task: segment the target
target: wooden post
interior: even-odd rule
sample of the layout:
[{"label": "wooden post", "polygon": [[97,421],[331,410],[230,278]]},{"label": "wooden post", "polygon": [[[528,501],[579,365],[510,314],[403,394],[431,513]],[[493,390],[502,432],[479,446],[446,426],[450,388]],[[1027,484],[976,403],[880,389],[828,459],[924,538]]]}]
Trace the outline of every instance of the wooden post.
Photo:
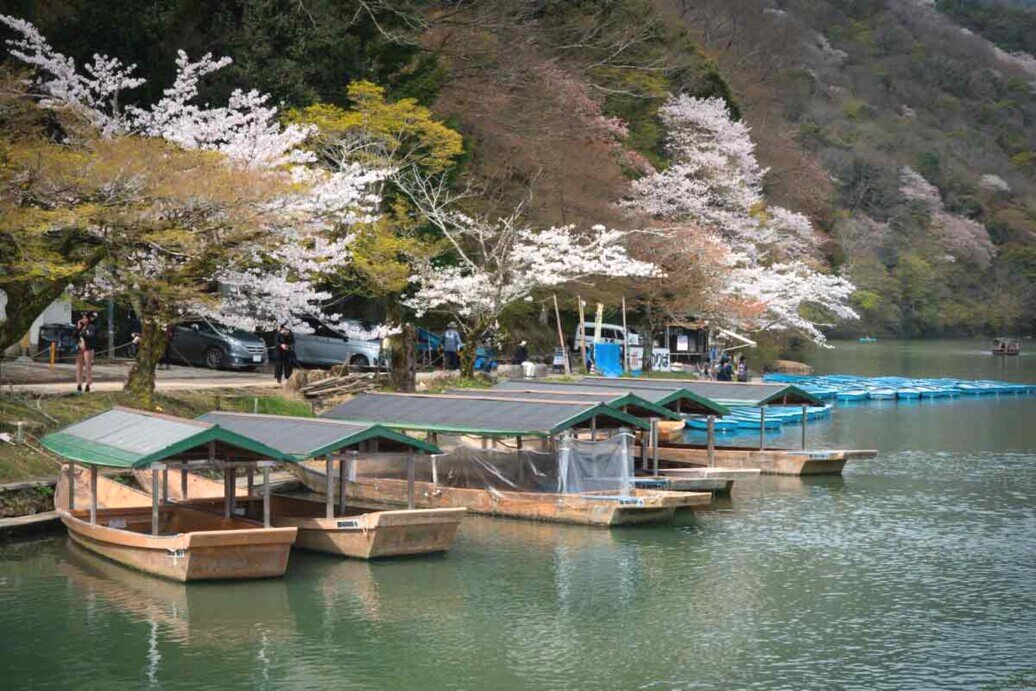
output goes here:
[{"label": "wooden post", "polygon": [[654,477],[659,475],[659,452],[658,448],[659,438],[659,427],[658,429],[659,418],[653,416],[650,420],[651,427],[650,430],[650,435],[652,447],[652,469]]},{"label": "wooden post", "polygon": [[160,509],[159,508],[159,480],[157,472],[158,468],[154,463],[151,467],[152,491],[152,535],[158,536],[159,532]]},{"label": "wooden post", "polygon": [[168,467],[163,467],[161,475],[162,487],[162,504],[168,504],[169,502]]},{"label": "wooden post", "polygon": [[407,489],[408,509],[413,510],[415,507],[415,460],[413,452],[408,452],[407,457]]},{"label": "wooden post", "polygon": [[622,310],[622,325],[624,334],[623,345],[623,352],[622,356],[623,360],[623,373],[628,373],[629,369],[628,365],[629,361],[628,351],[629,347],[629,341],[626,312],[626,305],[625,296],[623,295],[621,300]]},{"label": "wooden post", "polygon": [[641,444],[641,467],[642,471],[647,472],[649,468],[648,461],[648,451],[650,440],[650,431],[642,431],[640,432]]},{"label": "wooden post", "polygon": [[715,416],[709,415],[707,418],[707,451],[708,467],[715,467]]},{"label": "wooden post", "polygon": [[56,342],[51,341],[49,351],[49,369],[53,371],[55,366],[56,360]]},{"label": "wooden post", "polygon": [[185,464],[180,467],[181,497],[181,501],[188,499],[188,472],[187,465]]},{"label": "wooden post", "polygon": [[759,444],[759,449],[760,451],[764,450],[765,446],[764,439],[765,435],[766,409],[764,405],[763,407],[760,407],[760,421]]},{"label": "wooden post", "polygon": [[254,491],[254,468],[251,464],[246,467],[247,491],[247,496],[252,498]]},{"label": "wooden post", "polygon": [[90,523],[95,526],[96,523],[97,505],[97,478],[98,470],[96,465],[91,465],[90,468],[91,493],[90,514]]},{"label": "wooden post", "polygon": [[333,480],[333,458],[329,455],[325,457],[325,474],[326,472],[325,486],[326,518],[330,519],[334,517],[334,503]]},{"label": "wooden post", "polygon": [[348,479],[346,464],[346,453],[338,453],[338,471],[339,475],[338,490],[338,496],[339,514],[343,511],[346,500],[346,491]]},{"label": "wooden post", "polygon": [[520,451],[523,447],[523,437],[519,435],[519,436],[516,437],[516,448]]},{"label": "wooden post", "polygon": [[269,470],[271,466],[269,462],[262,462],[263,488],[263,505],[264,527],[270,527],[271,523],[270,488]]},{"label": "wooden post", "polygon": [[566,375],[571,374],[571,371],[568,354],[568,350],[565,344],[556,293],[553,293],[553,301],[560,347],[564,355],[564,371]]},{"label": "wooden post", "polygon": [[431,468],[432,482],[433,487],[437,487],[438,478],[437,469],[437,460],[440,454],[432,454],[430,457]]},{"label": "wooden post", "polygon": [[580,370],[586,373],[586,350],[585,327],[584,328],[585,317],[583,303],[581,296],[577,295],[579,325],[577,331],[579,338],[581,357]]},{"label": "wooden post", "polygon": [[597,440],[597,416],[593,416],[591,419],[591,429],[590,440],[594,442]]},{"label": "wooden post", "polygon": [[70,512],[75,510],[75,462],[68,462],[68,487],[69,499],[68,503]]},{"label": "wooden post", "polygon": [[801,449],[804,450],[806,449],[806,439],[807,413],[807,406],[802,404],[801,411]]},{"label": "wooden post", "polygon": [[231,475],[231,467],[228,461],[224,465],[224,500],[225,504],[224,509],[224,517],[229,519],[232,511],[231,502],[231,498],[233,495],[233,491]]}]

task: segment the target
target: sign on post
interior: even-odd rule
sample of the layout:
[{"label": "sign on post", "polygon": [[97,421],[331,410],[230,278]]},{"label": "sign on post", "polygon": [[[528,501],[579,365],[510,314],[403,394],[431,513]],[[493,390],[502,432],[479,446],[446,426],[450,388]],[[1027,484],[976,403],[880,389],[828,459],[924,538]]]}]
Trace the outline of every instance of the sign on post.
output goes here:
[{"label": "sign on post", "polygon": [[654,348],[652,351],[652,371],[667,372],[671,371],[670,352],[669,348]]}]

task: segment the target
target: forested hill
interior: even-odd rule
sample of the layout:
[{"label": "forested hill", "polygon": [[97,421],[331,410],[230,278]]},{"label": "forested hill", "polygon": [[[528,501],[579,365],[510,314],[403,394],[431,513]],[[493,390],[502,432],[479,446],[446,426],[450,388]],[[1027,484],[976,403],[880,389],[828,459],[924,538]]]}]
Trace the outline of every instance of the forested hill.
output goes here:
[{"label": "forested hill", "polygon": [[176,50],[233,56],[235,65],[215,75],[207,95],[218,101],[234,84],[260,89],[289,107],[325,102],[347,105],[346,84],[364,78],[385,87],[391,98],[414,97],[465,135],[465,153],[457,178],[478,182],[485,211],[511,209],[524,199],[526,212],[535,222],[639,223],[620,204],[634,179],[668,165],[659,108],[671,93],[721,97],[752,129],[758,156],[769,169],[764,182],[767,198],[808,216],[822,232],[824,261],[857,284],[853,302],[862,319],[843,326],[854,331],[911,335],[1036,330],[1036,61],[1030,56],[1032,33],[1016,29],[1032,19],[1032,6],[1023,2],[927,0],[505,0],[426,2],[419,0],[238,0],[216,3],[199,0],[2,0],[2,11],[34,21],[54,46],[80,60],[99,52],[115,55],[151,77],[138,96],[152,102],[172,78]]}]

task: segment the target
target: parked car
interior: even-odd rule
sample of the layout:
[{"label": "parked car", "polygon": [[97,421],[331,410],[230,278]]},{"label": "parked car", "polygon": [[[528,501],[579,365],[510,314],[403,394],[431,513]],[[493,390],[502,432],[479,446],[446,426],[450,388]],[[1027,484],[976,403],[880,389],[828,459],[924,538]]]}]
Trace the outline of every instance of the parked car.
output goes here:
[{"label": "parked car", "polygon": [[205,321],[196,321],[179,324],[174,327],[172,340],[170,346],[170,359],[187,364],[204,366],[214,369],[254,369],[268,362],[266,345],[259,336],[239,329],[234,329]]},{"label": "parked car", "polygon": [[[600,342],[605,343],[615,343],[621,346],[624,345],[624,337],[625,332],[621,325],[606,323],[602,323]],[[589,348],[594,341],[595,326],[594,322],[587,321],[583,323],[585,342]],[[630,328],[628,345],[633,346],[640,346],[640,336]],[[573,333],[572,346],[573,350],[579,350],[580,345],[579,338],[579,331],[577,326]]]},{"label": "parked car", "polygon": [[[296,357],[299,364],[306,367],[330,367],[348,363],[351,367],[362,368],[383,365],[380,341],[353,338],[316,320],[306,320],[313,333],[294,332]],[[360,321],[347,320],[343,322],[358,329],[367,329]],[[273,345],[274,331],[264,335],[269,345]]]}]

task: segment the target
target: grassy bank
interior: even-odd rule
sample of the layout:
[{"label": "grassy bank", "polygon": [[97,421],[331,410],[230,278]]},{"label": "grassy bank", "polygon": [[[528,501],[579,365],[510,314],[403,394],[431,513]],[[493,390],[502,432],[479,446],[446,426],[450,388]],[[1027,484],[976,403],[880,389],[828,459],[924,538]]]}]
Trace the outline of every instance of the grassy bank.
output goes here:
[{"label": "grassy bank", "polygon": [[[50,432],[118,405],[130,405],[123,394],[98,392],[85,395],[46,396],[42,397],[25,394],[0,394],[0,432],[15,432],[17,422],[23,422],[29,445],[17,445],[0,442],[0,483],[49,478],[56,474],[58,466],[51,455],[38,451],[38,439]],[[206,390],[174,391],[157,394],[159,412],[191,418],[215,409],[308,416],[312,414],[309,404],[305,401],[278,395],[248,393],[241,390]]]}]

